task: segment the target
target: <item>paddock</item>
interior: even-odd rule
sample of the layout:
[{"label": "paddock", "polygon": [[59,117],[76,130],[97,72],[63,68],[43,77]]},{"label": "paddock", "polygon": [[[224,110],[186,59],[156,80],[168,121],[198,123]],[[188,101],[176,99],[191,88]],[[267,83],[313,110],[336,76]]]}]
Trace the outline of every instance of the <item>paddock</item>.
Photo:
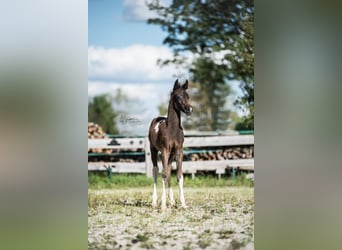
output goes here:
[{"label": "paddock", "polygon": [[[89,190],[88,195],[88,249],[174,249],[254,249],[254,189],[250,187],[231,187],[187,188],[185,183],[185,193],[187,201],[188,209],[184,210],[180,208],[180,204],[174,208],[168,208],[163,212],[152,208],[151,201],[152,189],[148,188],[111,189]],[[177,198],[177,191],[174,196]]]}]

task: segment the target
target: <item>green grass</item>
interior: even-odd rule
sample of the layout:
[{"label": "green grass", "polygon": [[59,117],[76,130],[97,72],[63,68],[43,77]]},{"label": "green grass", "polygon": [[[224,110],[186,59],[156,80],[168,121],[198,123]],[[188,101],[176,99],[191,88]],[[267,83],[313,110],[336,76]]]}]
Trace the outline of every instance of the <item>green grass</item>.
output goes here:
[{"label": "green grass", "polygon": [[[89,172],[88,177],[88,188],[92,189],[96,189],[127,188],[132,188],[149,187],[153,186],[153,178],[149,178],[142,174],[112,174],[112,179],[109,178],[106,172],[99,173],[95,173]],[[193,180],[190,175],[185,175],[184,180],[184,186],[189,188],[206,187],[215,187],[238,186],[242,186],[253,187],[253,182],[250,180],[245,178],[245,174],[241,174],[234,178],[223,176],[219,179],[215,176],[197,175]],[[176,177],[174,174],[172,177],[172,185],[175,186],[177,185]],[[158,186],[160,183],[161,175],[159,175],[158,180]]]},{"label": "green grass", "polygon": [[110,180],[106,172],[98,173],[91,173],[91,171],[88,175],[88,188],[96,189],[111,188],[126,188],[133,187],[131,188],[140,187],[149,187],[154,184],[153,183],[153,178],[148,178],[144,175],[140,174],[112,174],[112,180]]}]

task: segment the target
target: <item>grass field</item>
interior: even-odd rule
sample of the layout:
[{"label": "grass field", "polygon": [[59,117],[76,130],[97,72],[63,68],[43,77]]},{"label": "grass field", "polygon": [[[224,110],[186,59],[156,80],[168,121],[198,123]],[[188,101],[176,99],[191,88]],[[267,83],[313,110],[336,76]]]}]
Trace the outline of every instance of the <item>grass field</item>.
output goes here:
[{"label": "grass field", "polygon": [[[157,209],[153,209],[151,205],[152,185],[152,180],[143,176],[114,176],[112,181],[99,177],[89,177],[88,202],[88,249],[95,249],[220,249],[254,249],[254,189],[251,184],[240,179],[233,180],[225,179],[218,180],[212,177],[197,178],[194,180],[186,179],[184,184],[186,201],[189,208],[185,210],[181,209],[177,200],[176,207],[168,208],[164,213]],[[176,201],[178,197],[178,190],[174,182],[174,192]],[[161,191],[159,183],[158,187],[159,203]],[[103,189],[103,185],[108,187]],[[137,183],[141,184],[140,188]]]}]

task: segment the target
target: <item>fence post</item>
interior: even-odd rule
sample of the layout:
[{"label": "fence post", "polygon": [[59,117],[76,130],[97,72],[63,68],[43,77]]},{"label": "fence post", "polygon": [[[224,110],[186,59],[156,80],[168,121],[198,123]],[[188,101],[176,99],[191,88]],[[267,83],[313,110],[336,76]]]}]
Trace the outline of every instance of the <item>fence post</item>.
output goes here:
[{"label": "fence post", "polygon": [[236,169],[234,166],[231,170],[232,174],[233,175],[231,175],[234,180],[236,177]]},{"label": "fence post", "polygon": [[146,172],[146,176],[149,177],[153,177],[153,173],[152,172],[153,166],[151,158],[150,145],[148,137],[145,137],[145,160]]},{"label": "fence post", "polygon": [[111,182],[112,180],[112,169],[110,165],[107,169],[108,176],[110,180]]}]

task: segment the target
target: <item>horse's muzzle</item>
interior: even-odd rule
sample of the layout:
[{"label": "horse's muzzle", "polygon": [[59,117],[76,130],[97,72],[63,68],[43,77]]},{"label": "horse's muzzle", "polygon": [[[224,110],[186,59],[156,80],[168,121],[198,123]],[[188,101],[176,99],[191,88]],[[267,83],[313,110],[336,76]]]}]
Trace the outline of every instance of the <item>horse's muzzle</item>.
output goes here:
[{"label": "horse's muzzle", "polygon": [[193,109],[190,105],[190,107],[186,108],[185,113],[188,117],[189,116],[192,114]]}]

